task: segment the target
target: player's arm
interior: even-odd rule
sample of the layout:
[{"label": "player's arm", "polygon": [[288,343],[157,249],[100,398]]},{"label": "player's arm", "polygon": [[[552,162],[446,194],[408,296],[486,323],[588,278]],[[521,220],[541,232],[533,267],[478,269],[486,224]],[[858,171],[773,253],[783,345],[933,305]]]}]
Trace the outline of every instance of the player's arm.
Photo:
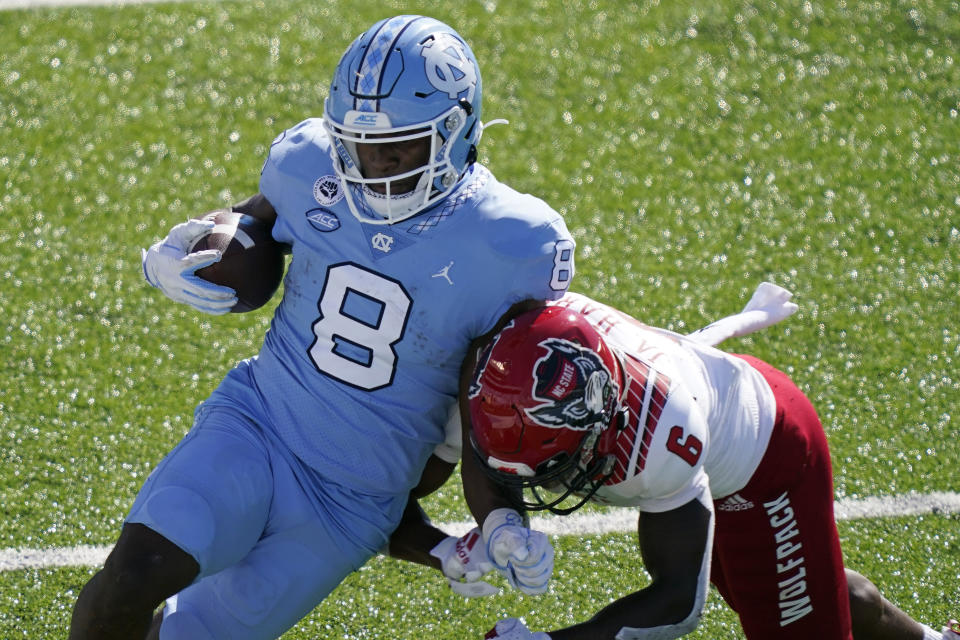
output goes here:
[{"label": "player's arm", "polygon": [[634,486],[640,511],[638,526],[639,546],[643,566],[650,577],[650,582],[643,588],[607,606],[585,623],[550,634],[553,640],[569,640],[573,638],[600,638],[626,640],[639,640],[676,638],[691,632],[698,624],[708,591],[713,534],[713,504],[708,477],[702,466],[707,425],[688,388],[681,383],[671,385],[667,401],[661,412],[661,424],[679,425],[686,442],[701,442],[695,453],[691,450],[674,451],[670,437],[662,431],[651,440],[644,473]]},{"label": "player's arm", "polygon": [[551,640],[633,640],[677,638],[691,632],[698,624],[708,585],[712,519],[712,512],[697,498],[678,508],[661,513],[641,512],[638,525],[641,557],[651,580],[647,586],[608,605],[586,622],[548,633]]},{"label": "player's arm", "polygon": [[494,568],[489,561],[479,529],[475,528],[459,538],[450,535],[432,525],[419,503],[418,498],[428,495],[444,484],[451,474],[456,465],[433,454],[426,465],[419,484],[412,490],[400,523],[389,540],[388,550],[391,557],[416,563],[439,570],[444,574],[452,590],[466,597],[488,596],[498,593],[499,589],[479,579]]},{"label": "player's arm", "polygon": [[512,509],[516,506],[505,487],[492,481],[479,465],[471,444],[468,392],[476,370],[479,355],[492,338],[515,316],[544,305],[544,301],[526,300],[514,304],[499,320],[490,332],[473,341],[469,349],[461,369],[459,398],[463,453],[461,463],[461,476],[464,494],[468,507],[477,522],[482,524],[491,512],[498,509],[508,508]]},{"label": "player's arm", "polygon": [[712,512],[695,498],[679,508],[661,513],[641,512],[638,528],[641,558],[651,581],[646,587],[610,604],[585,623],[549,634],[553,640],[569,640],[579,638],[613,638],[620,632],[622,638],[640,640],[646,637],[669,638],[685,635],[697,627],[709,578],[709,549]]},{"label": "player's arm", "polygon": [[277,217],[277,213],[272,205],[262,193],[258,193],[232,206],[232,210],[241,213],[252,216],[272,226]]},{"label": "player's arm", "polygon": [[513,305],[499,320],[491,331],[473,342],[462,367],[460,385],[460,408],[463,450],[461,461],[461,476],[465,499],[476,521],[481,524],[484,543],[491,562],[512,586],[530,595],[545,593],[553,568],[553,549],[545,534],[529,529],[526,514],[517,509],[518,500],[512,499],[508,489],[492,481],[482,469],[472,446],[468,394],[476,370],[479,354],[492,338],[516,315],[544,305],[544,301],[524,300]]},{"label": "player's arm", "polygon": [[798,304],[791,302],[792,293],[784,288],[769,282],[761,282],[741,312],[720,319],[686,336],[691,339],[705,345],[715,346],[730,338],[744,336],[775,324],[790,316],[798,310]]},{"label": "player's arm", "polygon": [[[211,217],[206,213],[174,226],[165,237],[142,252],[142,270],[145,278],[150,285],[161,290],[165,295],[175,301],[187,304],[200,311],[215,315],[228,313],[237,303],[236,293],[233,289],[206,281],[196,275],[196,271],[220,260],[220,252],[215,250],[191,251],[199,240],[212,232],[215,225]],[[273,207],[263,195],[258,193],[233,206],[233,210],[259,219],[271,225],[275,222],[277,215]]]},{"label": "player's arm", "polygon": [[399,526],[391,536],[389,543],[389,553],[391,557],[413,562],[437,569],[441,569],[441,560],[430,554],[431,550],[448,537],[446,533],[432,525],[419,503],[419,499],[439,489],[451,475],[456,466],[432,454],[427,463],[418,485],[411,492]]}]

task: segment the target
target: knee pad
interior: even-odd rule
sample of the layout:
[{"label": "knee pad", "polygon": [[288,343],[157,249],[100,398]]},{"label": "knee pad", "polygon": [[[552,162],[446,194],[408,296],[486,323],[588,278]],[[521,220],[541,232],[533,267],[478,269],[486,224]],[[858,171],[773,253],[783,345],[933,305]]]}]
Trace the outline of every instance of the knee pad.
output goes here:
[{"label": "knee pad", "polygon": [[156,478],[151,478],[138,496],[127,520],[145,525],[158,532],[195,558],[201,567],[201,575],[209,575],[240,560],[256,542],[262,533],[266,519],[273,487],[268,472],[259,466],[245,464],[246,458],[237,458],[233,469],[221,464],[215,456],[204,463],[203,472],[189,476],[173,465],[164,466]]},{"label": "knee pad", "polygon": [[210,632],[200,619],[189,612],[175,611],[165,615],[159,633],[159,640],[216,640],[215,636]]},{"label": "knee pad", "polygon": [[131,513],[130,520],[144,524],[155,530],[195,558],[201,566],[205,568],[208,553],[215,536],[216,524],[213,510],[202,496],[190,489],[176,486],[166,486],[158,489],[149,496],[135,513]]}]

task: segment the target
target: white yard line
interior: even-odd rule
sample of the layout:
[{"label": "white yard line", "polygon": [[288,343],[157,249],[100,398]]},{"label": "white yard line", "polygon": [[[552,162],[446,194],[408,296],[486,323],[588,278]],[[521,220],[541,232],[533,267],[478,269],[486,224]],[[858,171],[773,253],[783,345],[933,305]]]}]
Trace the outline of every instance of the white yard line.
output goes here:
[{"label": "white yard line", "polygon": [[[836,519],[841,520],[921,515],[935,513],[960,513],[960,493],[946,492],[936,492],[924,494],[913,492],[902,496],[873,497],[840,500],[835,503]],[[101,566],[110,548],[106,546],[81,545],[76,547],[37,549],[0,549],[0,571],[12,571],[33,568],[45,568],[63,566]],[[593,535],[634,531],[637,523],[635,510],[619,509],[602,514],[592,513],[578,514],[565,517],[533,517],[531,526],[550,535]],[[440,528],[454,535],[462,535],[475,525],[471,522],[438,523]]]}]

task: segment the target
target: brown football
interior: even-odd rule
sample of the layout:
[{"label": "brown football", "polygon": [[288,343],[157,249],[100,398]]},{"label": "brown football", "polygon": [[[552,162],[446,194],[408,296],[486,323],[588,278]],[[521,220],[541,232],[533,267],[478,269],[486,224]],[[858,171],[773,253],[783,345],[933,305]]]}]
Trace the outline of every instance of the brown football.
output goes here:
[{"label": "brown football", "polygon": [[216,225],[212,232],[202,238],[191,248],[191,252],[209,249],[219,249],[222,254],[220,261],[198,270],[197,275],[207,281],[235,289],[239,301],[230,311],[235,312],[245,312],[259,308],[270,300],[282,281],[284,269],[284,246],[272,238],[270,225],[255,217],[227,210],[218,210],[203,217],[213,219]]}]

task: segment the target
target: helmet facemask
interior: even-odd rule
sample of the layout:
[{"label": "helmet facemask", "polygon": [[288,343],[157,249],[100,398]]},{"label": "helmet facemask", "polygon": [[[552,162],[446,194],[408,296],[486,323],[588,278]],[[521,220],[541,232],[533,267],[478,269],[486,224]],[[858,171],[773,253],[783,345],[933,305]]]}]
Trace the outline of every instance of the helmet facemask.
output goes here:
[{"label": "helmet facemask", "polygon": [[[453,139],[472,133],[463,131],[468,122],[469,105],[463,101],[433,120],[410,127],[391,127],[388,114],[350,111],[341,126],[328,117],[324,117],[324,125],[333,143],[335,167],[341,180],[348,205],[356,218],[371,224],[392,224],[410,217],[448,195],[461,178],[450,157]],[[357,148],[357,144],[395,144],[428,137],[430,142],[425,164],[392,176],[372,178],[364,177]],[[419,176],[414,188],[393,194],[396,184],[414,176]],[[376,121],[375,127],[368,126],[370,121]],[[383,187],[383,193],[371,187]]]},{"label": "helmet facemask", "polygon": [[[600,452],[600,440],[606,430],[611,427],[620,432],[626,423],[626,417],[622,410],[612,416],[605,410],[602,419],[588,430],[573,453],[560,451],[531,469],[524,464],[520,468],[492,457],[484,458],[475,442],[472,448],[480,463],[481,467],[494,482],[516,490],[516,506],[527,511],[537,511],[546,510],[558,515],[567,515],[579,509],[591,499],[613,473],[615,464],[615,455]],[[576,502],[571,506],[561,506],[572,496],[576,496]],[[524,489],[529,490],[532,500],[525,498]],[[544,491],[555,495],[544,495]]]}]

